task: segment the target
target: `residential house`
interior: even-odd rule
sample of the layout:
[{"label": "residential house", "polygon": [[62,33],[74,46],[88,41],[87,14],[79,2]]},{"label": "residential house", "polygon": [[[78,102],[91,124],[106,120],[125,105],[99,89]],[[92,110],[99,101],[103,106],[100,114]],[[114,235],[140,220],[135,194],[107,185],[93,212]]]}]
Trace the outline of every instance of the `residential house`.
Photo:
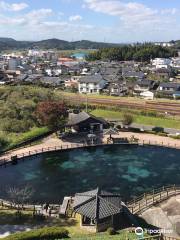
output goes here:
[{"label": "residential house", "polygon": [[141,92],[140,95],[140,97],[145,99],[148,100],[153,100],[154,98],[154,94],[155,96],[154,92],[150,91],[144,91],[146,92]]},{"label": "residential house", "polygon": [[175,98],[176,94],[180,91],[180,84],[178,83],[167,82],[169,83],[162,82],[164,83],[160,83],[159,88],[158,86],[157,92],[158,96],[163,97],[172,97],[174,96]]},{"label": "residential house", "polygon": [[110,83],[109,87],[108,85],[109,93],[111,96],[125,96],[127,93],[128,89],[126,85],[125,83],[124,85],[124,83],[120,81],[118,81]]},{"label": "residential house", "polygon": [[168,79],[173,76],[172,74],[172,70],[169,68],[158,68],[160,69],[156,69],[154,72],[158,80],[159,78],[162,79]]},{"label": "residential house", "polygon": [[153,65],[156,69],[163,68],[168,69],[170,66],[172,61],[170,60],[172,59],[164,58],[156,58],[151,61],[152,67]]},{"label": "residential house", "polygon": [[56,86],[60,86],[62,84],[62,80],[58,77],[47,77],[45,76],[41,78],[40,81],[41,83],[45,85],[54,86],[55,87]]},{"label": "residential house", "polygon": [[133,71],[129,71],[131,72],[125,72],[122,74],[123,78],[130,78],[143,79],[145,77],[144,73],[140,71],[139,72]]},{"label": "residential house", "polygon": [[107,82],[112,82],[112,81],[114,82],[117,78],[117,80],[120,79],[121,76],[120,71],[121,70],[120,67],[105,67],[101,68],[101,74],[105,80],[109,81]]},{"label": "residential house", "polygon": [[143,79],[142,80],[138,80],[135,85],[134,87],[134,91],[133,94],[135,95],[139,95],[143,92],[146,92],[154,89],[155,85],[155,81],[151,80]]},{"label": "residential house", "polygon": [[78,88],[78,82],[80,78],[80,76],[73,76],[69,79],[65,80],[65,82],[64,83],[66,88],[72,88],[73,87]]},{"label": "residential house", "polygon": [[104,87],[106,86],[107,82],[108,81],[104,80],[102,76],[98,74],[97,75],[85,76],[81,78],[80,77],[79,83],[78,90],[79,88],[79,93],[84,93],[99,94]]}]

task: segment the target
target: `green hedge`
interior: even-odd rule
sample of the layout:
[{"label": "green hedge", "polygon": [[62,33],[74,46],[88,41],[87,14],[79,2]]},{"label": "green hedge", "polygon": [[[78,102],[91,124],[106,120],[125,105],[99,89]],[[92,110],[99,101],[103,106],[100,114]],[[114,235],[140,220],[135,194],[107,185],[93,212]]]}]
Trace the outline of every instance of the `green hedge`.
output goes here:
[{"label": "green hedge", "polygon": [[60,239],[69,238],[69,233],[66,229],[58,227],[45,227],[45,228],[34,230],[26,232],[19,233],[13,234],[3,239],[8,240],[53,240]]},{"label": "green hedge", "polygon": [[171,135],[170,137],[174,139],[179,140],[180,139],[180,135],[174,136]]}]

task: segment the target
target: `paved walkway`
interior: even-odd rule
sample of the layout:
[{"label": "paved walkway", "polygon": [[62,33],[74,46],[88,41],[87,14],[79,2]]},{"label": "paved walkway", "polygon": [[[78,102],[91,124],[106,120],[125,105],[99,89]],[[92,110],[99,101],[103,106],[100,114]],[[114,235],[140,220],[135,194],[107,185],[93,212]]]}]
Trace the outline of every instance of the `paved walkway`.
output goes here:
[{"label": "paved walkway", "polygon": [[[130,139],[133,135],[136,138],[138,138],[140,143],[144,143],[143,142],[147,144],[158,145],[163,145],[172,147],[180,149],[180,140],[171,138],[169,137],[165,137],[152,134],[140,133],[124,132],[120,132],[118,136],[114,135],[112,137],[126,138]],[[105,138],[106,139],[110,136],[106,136],[104,139],[104,141],[106,141]]]},{"label": "paved walkway", "polygon": [[[173,139],[168,137],[159,136],[151,134],[140,133],[124,132],[120,132],[119,135],[112,135],[112,137],[123,138],[130,138],[133,136],[139,139],[140,143],[144,143],[151,144],[168,146],[180,149],[180,140]],[[51,137],[45,138],[41,144],[33,145],[35,146],[30,146],[23,148],[18,149],[11,151],[0,157],[0,160],[3,160],[5,158],[9,158],[10,156],[25,153],[23,152],[34,151],[39,150],[43,148],[62,146],[68,146],[69,148],[76,143],[72,142],[67,142],[57,138],[52,135]],[[103,137],[103,143],[107,143],[107,139],[110,137],[107,135]]]},{"label": "paved walkway", "polygon": [[157,206],[153,206],[153,207],[145,211],[141,216],[145,221],[153,226],[159,227],[161,229],[165,231],[166,232],[164,232],[166,236],[176,237],[180,237],[180,195],[178,195],[173,197],[163,202]]},{"label": "paved walkway", "polygon": [[70,148],[71,144],[72,143],[66,142],[65,142],[55,137],[51,136],[52,137],[45,138],[41,144],[39,144],[35,145],[22,148],[21,148],[7,152],[7,153],[1,156],[0,155],[0,160],[5,159],[3,158],[8,158],[10,156],[24,153],[25,152],[38,150],[44,148],[59,146],[67,146],[67,144]]}]

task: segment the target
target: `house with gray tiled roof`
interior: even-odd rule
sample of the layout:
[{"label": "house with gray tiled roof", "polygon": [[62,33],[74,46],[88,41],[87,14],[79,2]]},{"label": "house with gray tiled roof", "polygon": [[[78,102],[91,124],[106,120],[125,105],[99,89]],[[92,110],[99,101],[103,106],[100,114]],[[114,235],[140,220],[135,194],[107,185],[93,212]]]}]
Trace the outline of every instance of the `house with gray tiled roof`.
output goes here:
[{"label": "house with gray tiled roof", "polygon": [[109,125],[104,119],[100,118],[98,118],[92,115],[85,112],[81,112],[77,113],[69,113],[68,122],[66,125],[66,127],[70,128],[77,132],[91,132],[89,131],[98,132],[102,132],[103,130],[103,128],[107,128]]},{"label": "house with gray tiled roof", "polygon": [[79,193],[75,194],[73,206],[73,212],[80,217],[80,224],[82,228],[85,228],[91,231],[98,232],[107,230],[107,228],[111,227],[119,229],[123,228],[122,223],[131,225],[132,217],[126,205],[122,202],[120,194],[114,194],[100,190],[98,187],[97,189],[83,193]]},{"label": "house with gray tiled roof", "polygon": [[79,87],[78,85],[79,91],[79,93],[84,93],[99,94],[102,89],[106,86],[107,82],[102,76],[103,75],[97,74],[96,75],[86,76],[85,76],[81,78],[80,77],[79,83]]},{"label": "house with gray tiled roof", "polygon": [[158,86],[157,92],[160,96],[169,97],[167,96],[172,97],[173,97],[174,94],[176,93],[176,94],[180,92],[180,83],[166,82],[162,82],[161,84],[160,82],[159,88]]}]

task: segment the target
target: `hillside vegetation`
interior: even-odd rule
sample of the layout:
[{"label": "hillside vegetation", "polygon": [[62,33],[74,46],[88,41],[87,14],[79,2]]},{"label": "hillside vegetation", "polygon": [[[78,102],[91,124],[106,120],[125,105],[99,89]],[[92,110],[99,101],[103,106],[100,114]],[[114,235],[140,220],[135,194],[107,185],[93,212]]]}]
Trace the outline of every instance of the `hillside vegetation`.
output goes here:
[{"label": "hillside vegetation", "polygon": [[172,48],[167,48],[160,46],[156,46],[152,44],[145,44],[141,45],[136,45],[134,46],[128,45],[116,48],[105,48],[95,52],[88,55],[87,60],[91,61],[100,60],[105,60],[124,61],[134,60],[137,61],[149,61],[154,58],[160,57],[161,58],[168,58],[173,56],[177,56],[177,51]]},{"label": "hillside vegetation", "polygon": [[[42,102],[47,102],[60,101],[61,97],[59,96],[57,97],[52,90],[46,89],[44,88],[16,86],[11,87],[10,85],[5,87],[0,87],[0,151],[10,148],[25,141],[46,133],[50,130],[48,125],[40,121],[38,113],[36,113],[37,106]],[[48,120],[50,119],[46,119],[47,123],[49,123]],[[40,110],[44,112],[44,109]]]},{"label": "hillside vegetation", "polygon": [[104,43],[100,42],[96,42],[84,40],[80,41],[70,42],[58,39],[50,39],[39,41],[17,41],[13,39],[9,38],[0,38],[0,51],[7,50],[11,50],[15,49],[17,50],[31,48],[38,48],[47,50],[49,49],[66,50],[85,49],[98,49],[110,47],[117,47],[122,45],[123,44]]}]

